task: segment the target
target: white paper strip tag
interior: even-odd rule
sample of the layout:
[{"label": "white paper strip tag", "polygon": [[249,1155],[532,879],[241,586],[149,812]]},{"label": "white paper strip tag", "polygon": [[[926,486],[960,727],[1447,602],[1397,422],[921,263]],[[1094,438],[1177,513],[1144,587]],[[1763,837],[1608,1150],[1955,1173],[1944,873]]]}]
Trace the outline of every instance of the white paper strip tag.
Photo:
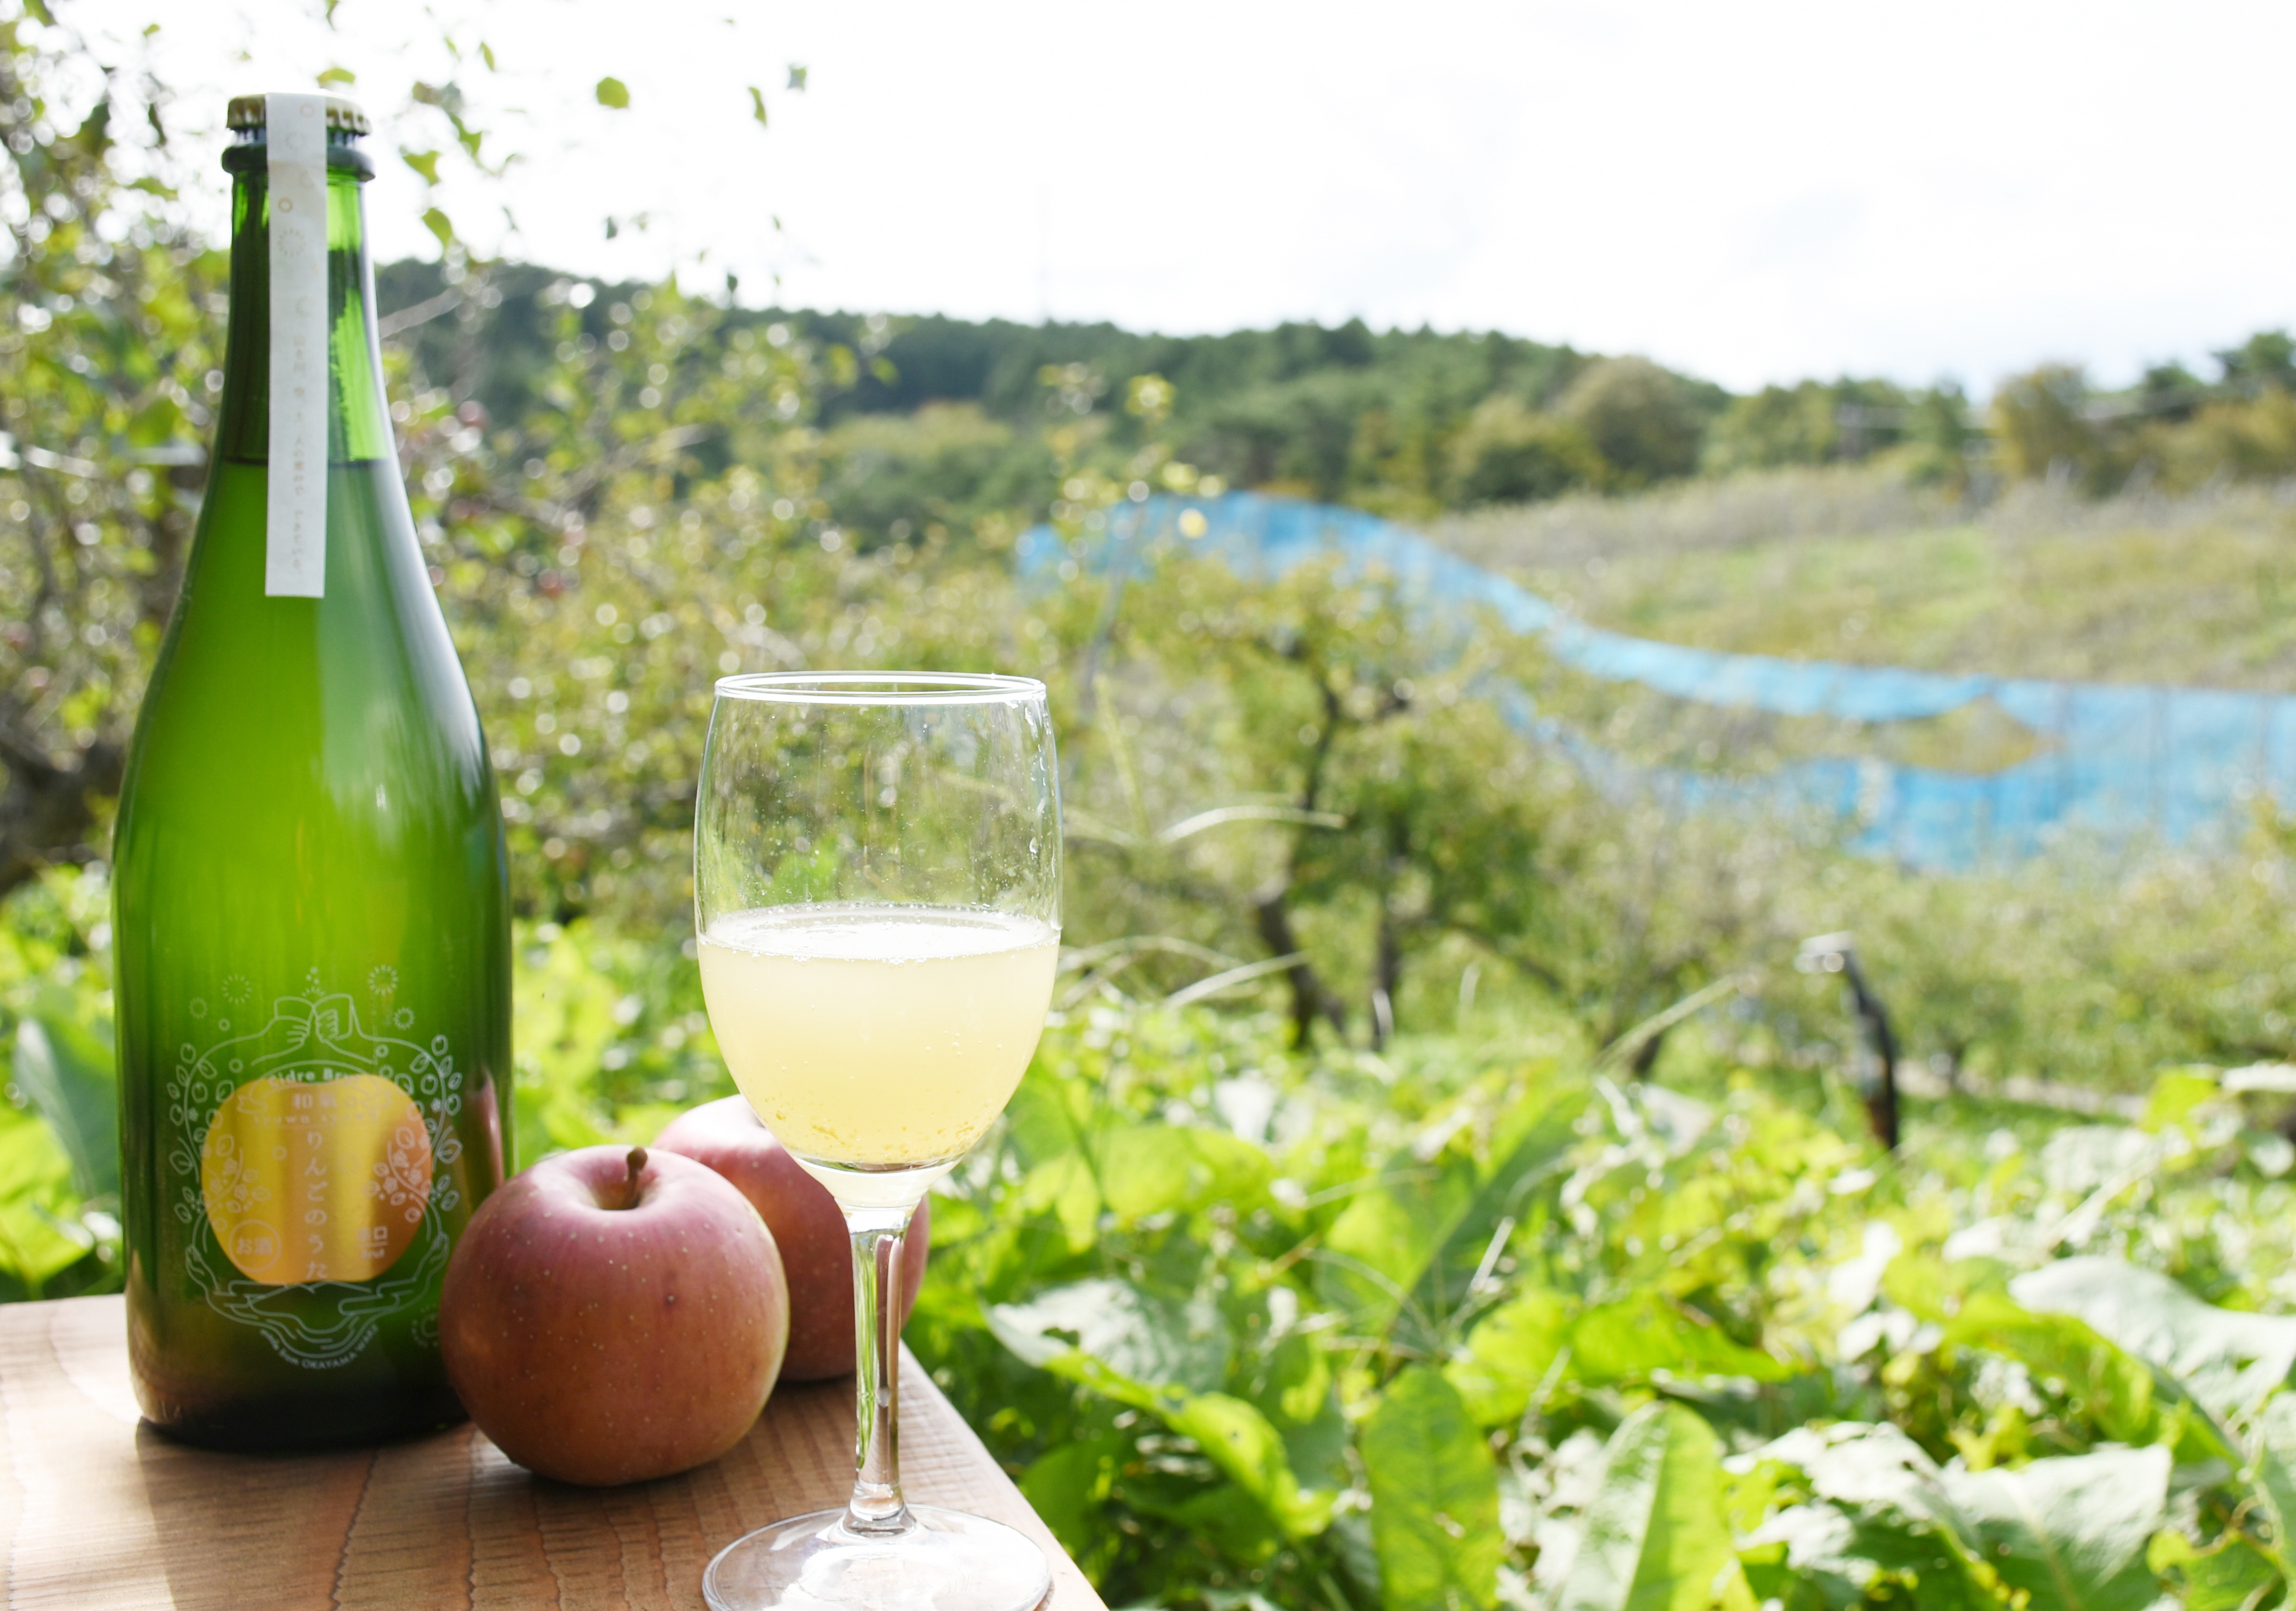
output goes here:
[{"label": "white paper strip tag", "polygon": [[267,518],[265,585],[266,596],[324,597],[328,433],[328,314],[325,95],[275,93],[266,97],[269,225],[270,335]]}]

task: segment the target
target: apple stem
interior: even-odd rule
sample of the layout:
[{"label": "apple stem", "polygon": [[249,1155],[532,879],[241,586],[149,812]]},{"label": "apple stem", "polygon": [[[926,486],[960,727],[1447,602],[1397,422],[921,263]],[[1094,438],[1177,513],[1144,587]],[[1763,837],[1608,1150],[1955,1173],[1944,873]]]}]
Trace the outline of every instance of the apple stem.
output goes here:
[{"label": "apple stem", "polygon": [[625,1209],[633,1208],[637,1206],[641,1173],[646,1165],[648,1156],[645,1149],[641,1146],[631,1148],[627,1159],[627,1171],[625,1200],[622,1206]]}]

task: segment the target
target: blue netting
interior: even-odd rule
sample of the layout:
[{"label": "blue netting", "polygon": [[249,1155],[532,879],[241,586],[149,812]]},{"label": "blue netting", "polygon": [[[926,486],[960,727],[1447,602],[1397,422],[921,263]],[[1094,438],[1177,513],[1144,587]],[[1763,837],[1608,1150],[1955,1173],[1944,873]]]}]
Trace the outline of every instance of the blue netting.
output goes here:
[{"label": "blue netting", "polygon": [[[2154,685],[2102,685],[1931,673],[1702,650],[1618,634],[1578,622],[1507,578],[1482,570],[1407,530],[1364,511],[1236,493],[1213,501],[1155,498],[1109,512],[1104,528],[1071,545],[1044,526],[1024,534],[1018,550],[1023,575],[1042,574],[1069,559],[1090,568],[1121,570],[1155,537],[1179,535],[1184,514],[1201,516],[1204,530],[1185,545],[1217,556],[1240,575],[1276,577],[1300,564],[1336,554],[1345,573],[1387,572],[1413,603],[1462,624],[1480,607],[1514,633],[1540,634],[1556,660],[1595,677],[1636,683],[1695,703],[1871,724],[1933,718],[1987,699],[2043,741],[2030,759],[1988,773],[1917,767],[1874,759],[1819,759],[1791,764],[1757,779],[1636,771],[1641,784],[1666,787],[1689,806],[1727,801],[1788,804],[1850,819],[1858,847],[1943,869],[2030,855],[2070,829],[2112,838],[2145,831],[2175,844],[2238,834],[2259,794],[2296,800],[2296,698]],[[1596,773],[1623,780],[1628,770],[1538,713],[1521,689],[1492,690],[1513,722],[1568,748]]]}]

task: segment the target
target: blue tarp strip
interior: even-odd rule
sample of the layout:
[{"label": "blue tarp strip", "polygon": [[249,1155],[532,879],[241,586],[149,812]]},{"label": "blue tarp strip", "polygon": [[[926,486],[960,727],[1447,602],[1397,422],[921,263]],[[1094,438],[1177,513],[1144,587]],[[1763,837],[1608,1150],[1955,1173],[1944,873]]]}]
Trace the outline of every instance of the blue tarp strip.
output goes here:
[{"label": "blue tarp strip", "polygon": [[[1042,573],[1071,558],[1096,570],[1127,564],[1152,538],[1178,535],[1185,514],[1201,516],[1204,529],[1184,546],[1215,555],[1240,575],[1275,577],[1301,564],[1336,555],[1345,574],[1384,571],[1411,602],[1450,615],[1487,609],[1511,632],[1541,635],[1554,658],[1581,672],[1703,704],[1866,724],[1931,719],[1987,698],[2047,745],[2028,761],[1988,773],[1899,765],[1877,759],[1801,761],[1751,781],[1688,773],[1669,774],[1685,805],[1734,799],[1788,803],[1855,820],[1858,846],[1924,866],[1963,867],[1982,859],[2030,855],[2069,828],[2114,837],[2146,830],[2170,843],[2238,833],[2259,795],[2296,799],[2296,698],[2160,685],[2115,685],[1964,675],[1702,650],[1587,626],[1509,579],[1481,569],[1411,531],[1364,511],[1240,493],[1213,500],[1157,498],[1109,511],[1104,529],[1071,548],[1049,527],[1032,528],[1019,545],[1022,574]],[[1523,698],[1506,700],[1512,719],[1561,736]]]}]

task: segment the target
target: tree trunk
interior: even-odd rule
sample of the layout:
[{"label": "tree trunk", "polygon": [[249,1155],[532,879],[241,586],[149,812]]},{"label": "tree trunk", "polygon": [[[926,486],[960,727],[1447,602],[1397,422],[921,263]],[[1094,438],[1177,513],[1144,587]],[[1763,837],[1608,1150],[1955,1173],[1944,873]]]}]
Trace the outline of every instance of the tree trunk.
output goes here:
[{"label": "tree trunk", "polygon": [[1878,996],[1873,992],[1854,952],[1842,953],[1844,976],[1851,994],[1853,1008],[1859,1021],[1864,1052],[1871,1061],[1866,1077],[1861,1080],[1861,1092],[1874,1133],[1885,1149],[1895,1151],[1899,1142],[1899,1116],[1895,1073],[1898,1050],[1886,1010]]},{"label": "tree trunk", "polygon": [[1391,912],[1383,904],[1377,934],[1374,985],[1371,996],[1373,1049],[1382,1050],[1395,1032],[1395,999],[1398,995],[1403,961],[1399,928]]},{"label": "tree trunk", "polygon": [[[1344,1012],[1305,957],[1300,957],[1286,969],[1285,976],[1292,993],[1292,1043],[1296,1047],[1305,1047],[1311,1035],[1316,1018],[1325,1018],[1343,1039],[1346,1032]],[[1257,925],[1262,941],[1275,956],[1291,955],[1300,950],[1289,917],[1286,888],[1279,887],[1258,896],[1253,904]]]},{"label": "tree trunk", "polygon": [[1665,1028],[1648,1036],[1635,1051],[1628,1067],[1631,1076],[1637,1081],[1646,1079],[1657,1063],[1669,1033]]},{"label": "tree trunk", "polygon": [[124,766],[124,748],[106,740],[90,746],[71,767],[60,766],[4,723],[0,723],[0,765],[4,765],[7,781],[0,790],[0,898],[60,857],[72,859],[96,820],[95,799],[117,795]]}]

